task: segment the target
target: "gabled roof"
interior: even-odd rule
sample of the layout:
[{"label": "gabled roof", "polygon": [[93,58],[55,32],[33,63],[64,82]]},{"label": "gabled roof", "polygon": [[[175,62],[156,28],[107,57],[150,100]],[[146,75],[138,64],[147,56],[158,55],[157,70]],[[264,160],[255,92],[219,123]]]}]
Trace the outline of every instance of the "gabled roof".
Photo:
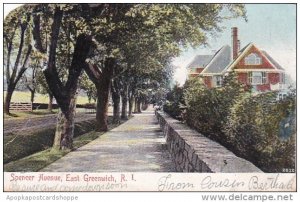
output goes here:
[{"label": "gabled roof", "polygon": [[244,48],[239,51],[239,53],[238,57],[229,64],[223,71],[223,74],[226,71],[230,71],[247,53],[250,49],[250,48],[254,46],[273,66],[275,69],[279,70],[284,71],[284,68],[283,68],[269,55],[264,51],[262,51],[256,47],[253,43],[248,43]]},{"label": "gabled roof", "polygon": [[228,45],[226,45],[224,46],[216,52],[212,59],[206,67],[202,72],[201,74],[221,74],[224,69],[230,64],[231,60],[231,47]]},{"label": "gabled roof", "polygon": [[279,64],[265,51],[261,51],[266,57],[273,65],[276,69],[283,70],[285,69]]},{"label": "gabled roof", "polygon": [[253,45],[254,44],[251,43],[247,44],[244,48],[240,50],[238,55],[236,59],[234,60],[225,68],[224,69],[222,73],[227,72],[225,71],[230,71],[235,64],[237,64],[248,51]]},{"label": "gabled roof", "polygon": [[214,55],[198,55],[192,60],[193,61],[189,63],[187,67],[188,69],[191,68],[197,68],[201,67],[203,68],[209,63],[213,56]]}]

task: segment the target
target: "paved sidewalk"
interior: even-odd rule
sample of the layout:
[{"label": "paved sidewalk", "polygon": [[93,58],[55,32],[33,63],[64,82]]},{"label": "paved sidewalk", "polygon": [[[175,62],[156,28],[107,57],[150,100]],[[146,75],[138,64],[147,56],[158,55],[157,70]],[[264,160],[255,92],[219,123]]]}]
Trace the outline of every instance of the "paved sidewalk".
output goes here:
[{"label": "paved sidewalk", "polygon": [[151,106],[150,109],[140,114],[135,114],[134,117],[125,123],[110,131],[88,144],[70,153],[40,171],[47,172],[175,172],[175,167],[166,148],[165,141]]}]

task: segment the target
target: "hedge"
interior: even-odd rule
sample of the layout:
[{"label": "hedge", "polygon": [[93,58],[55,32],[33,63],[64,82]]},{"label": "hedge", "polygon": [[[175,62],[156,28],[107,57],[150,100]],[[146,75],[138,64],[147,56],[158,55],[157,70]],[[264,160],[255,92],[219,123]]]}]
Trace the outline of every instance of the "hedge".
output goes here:
[{"label": "hedge", "polygon": [[249,87],[239,83],[234,74],[230,74],[224,80],[223,86],[218,88],[207,88],[199,78],[189,80],[184,87],[184,97],[187,109],[186,116],[186,123],[191,127],[210,138],[220,143],[232,151],[237,155],[250,161],[261,169],[266,172],[282,172],[286,168],[295,169],[295,147],[296,123],[295,119],[296,109],[296,98],[295,93],[291,92],[284,100],[276,100],[277,92],[272,92],[255,95],[249,91]]}]

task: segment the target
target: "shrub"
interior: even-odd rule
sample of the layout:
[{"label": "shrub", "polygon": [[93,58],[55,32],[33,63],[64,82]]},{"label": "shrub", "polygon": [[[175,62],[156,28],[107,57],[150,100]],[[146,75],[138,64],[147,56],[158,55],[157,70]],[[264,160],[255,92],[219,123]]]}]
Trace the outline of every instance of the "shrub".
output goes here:
[{"label": "shrub", "polygon": [[183,109],[182,106],[184,106],[183,92],[183,88],[176,85],[171,91],[167,93],[166,97],[166,101],[164,105],[163,106],[163,110],[167,113],[173,118],[181,120],[181,114]]},{"label": "shrub", "polygon": [[237,155],[250,161],[266,172],[282,172],[284,168],[295,168],[295,141],[296,127],[295,112],[296,106],[295,97],[295,93],[292,93],[284,99],[280,101],[276,100],[277,94],[276,92],[263,93],[255,96],[250,93],[247,86],[239,83],[234,73],[225,76],[223,87],[208,89],[199,78],[195,78],[188,81],[184,88],[184,97],[187,108],[187,112],[186,121],[188,125],[194,128],[201,133],[220,143],[232,151]]},{"label": "shrub", "polygon": [[227,116],[228,116],[230,107],[235,103],[235,98],[241,94],[246,93],[245,86],[237,82],[236,76],[233,72],[224,78],[223,86],[219,88],[213,88],[211,89],[207,88],[199,78],[190,79],[185,86],[185,91],[184,96],[187,107],[187,119],[186,121],[188,125],[194,128],[212,139],[216,140],[225,144],[224,138],[225,136],[222,130],[222,126],[226,123]]},{"label": "shrub", "polygon": [[[282,168],[294,168],[295,164],[295,136],[296,132],[295,111],[295,101],[292,95],[285,99],[280,101],[275,101],[277,96],[277,92],[266,93],[255,96],[251,96],[249,95],[241,97],[231,109],[226,123],[223,127],[223,131],[228,139],[231,146],[234,146],[234,151],[242,157],[249,160],[266,172],[282,172]],[[280,138],[280,132],[282,129],[282,121],[286,120],[286,117],[295,117],[288,119],[289,122],[286,126],[290,127],[288,138],[284,139]]]}]

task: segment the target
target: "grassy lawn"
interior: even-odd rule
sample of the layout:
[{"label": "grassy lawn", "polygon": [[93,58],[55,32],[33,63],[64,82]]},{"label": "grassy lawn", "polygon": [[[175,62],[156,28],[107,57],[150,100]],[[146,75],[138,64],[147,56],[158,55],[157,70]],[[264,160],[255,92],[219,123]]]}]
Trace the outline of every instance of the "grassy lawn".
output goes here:
[{"label": "grassy lawn", "polygon": [[[11,102],[30,102],[30,92],[14,91]],[[37,103],[48,103],[49,101],[48,97],[49,96],[37,93],[36,92],[34,102]],[[87,96],[78,96],[77,100],[77,104],[83,104],[88,103],[88,99]],[[6,91],[3,92],[4,98],[6,94]]]},{"label": "grassy lawn", "polygon": [[10,116],[6,114],[4,114],[4,119],[7,120],[20,119],[24,119],[36,117],[42,117],[46,115],[57,114],[58,110],[59,109],[55,109],[51,112],[47,111],[49,110],[39,109],[41,110],[35,110],[31,112],[29,111],[23,111],[25,112],[17,111],[12,111]]},{"label": "grassy lawn", "polygon": [[[4,171],[7,172],[36,172],[64,156],[68,153],[72,151],[66,150],[62,151],[49,148],[49,149],[44,150],[31,155],[21,159],[8,163],[4,165]],[[103,135],[104,132],[97,132],[93,131],[84,134],[75,138],[74,139],[74,148],[75,150]],[[118,126],[119,124],[110,124],[109,126],[109,130],[110,130]],[[126,121],[121,121],[120,125],[121,124],[125,122]]]},{"label": "grassy lawn", "polygon": [[[56,109],[54,109],[53,112],[49,112],[48,110],[38,109],[40,110],[35,110],[31,112],[11,111],[11,116],[4,114],[4,119],[20,119],[36,117],[43,116],[51,114],[55,114],[59,111]],[[13,94],[11,102],[30,102],[30,92],[27,92],[15,91]],[[34,102],[37,103],[48,103],[48,97],[49,96],[37,93],[36,93]],[[88,98],[84,96],[78,96],[77,100],[77,104],[84,104],[88,103]],[[4,91],[4,97],[6,92],[7,91]]]}]

